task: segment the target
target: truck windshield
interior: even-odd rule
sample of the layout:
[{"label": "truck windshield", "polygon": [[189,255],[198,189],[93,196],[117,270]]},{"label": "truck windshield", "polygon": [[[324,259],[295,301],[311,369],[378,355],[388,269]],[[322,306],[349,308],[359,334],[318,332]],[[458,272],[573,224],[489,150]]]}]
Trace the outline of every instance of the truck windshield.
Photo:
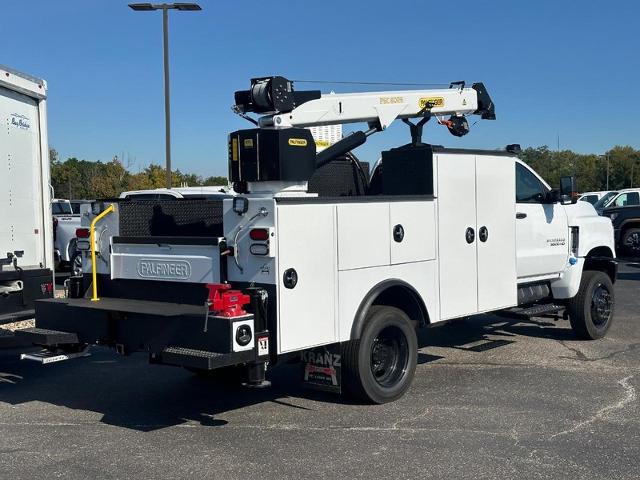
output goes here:
[{"label": "truck windshield", "polygon": [[71,203],[61,202],[56,202],[52,204],[52,211],[53,215],[69,215],[73,214],[72,208],[70,204]]},{"label": "truck windshield", "polygon": [[617,194],[617,192],[609,192],[605,194],[593,205],[596,209],[600,208],[601,209],[605,207]]}]

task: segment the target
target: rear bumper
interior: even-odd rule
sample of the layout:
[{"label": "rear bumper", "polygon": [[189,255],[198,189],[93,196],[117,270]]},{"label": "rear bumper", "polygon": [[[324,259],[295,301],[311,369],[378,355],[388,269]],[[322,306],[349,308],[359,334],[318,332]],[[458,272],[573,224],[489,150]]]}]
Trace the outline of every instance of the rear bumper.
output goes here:
[{"label": "rear bumper", "polygon": [[[75,334],[79,344],[96,344],[114,347],[119,353],[148,352],[152,363],[187,366],[196,368],[209,369],[230,365],[268,360],[268,355],[258,356],[258,342],[254,341],[243,351],[237,351],[233,344],[238,323],[248,323],[253,326],[253,316],[229,318],[207,317],[205,305],[195,305],[116,298],[102,298],[94,303],[88,298],[74,299],[50,299],[36,302],[36,329]],[[254,330],[253,337],[268,335],[265,331],[258,334]]]}]

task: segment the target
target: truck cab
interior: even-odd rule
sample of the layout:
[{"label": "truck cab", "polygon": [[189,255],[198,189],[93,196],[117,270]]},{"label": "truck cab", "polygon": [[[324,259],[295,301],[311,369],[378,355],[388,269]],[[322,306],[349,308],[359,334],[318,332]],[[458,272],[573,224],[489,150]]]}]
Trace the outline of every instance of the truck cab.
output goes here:
[{"label": "truck cab", "polygon": [[517,269],[518,285],[526,285],[544,283],[548,282],[555,298],[569,298],[575,295],[579,287],[580,271],[588,259],[599,258],[615,259],[615,249],[611,222],[606,218],[600,217],[589,202],[561,203],[553,194],[554,190],[534,171],[522,161],[516,160],[516,221]]}]

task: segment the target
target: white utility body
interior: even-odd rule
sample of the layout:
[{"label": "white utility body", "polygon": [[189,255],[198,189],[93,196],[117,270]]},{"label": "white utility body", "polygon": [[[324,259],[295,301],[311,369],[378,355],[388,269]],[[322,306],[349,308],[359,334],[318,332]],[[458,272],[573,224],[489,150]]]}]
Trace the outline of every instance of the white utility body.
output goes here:
[{"label": "white utility body", "polygon": [[46,82],[0,65],[0,190],[0,323],[27,316],[33,316],[33,300],[52,295],[53,238],[50,202],[49,157],[47,137]]},{"label": "white utility body", "polygon": [[[499,151],[453,149],[421,143],[422,127],[433,116],[456,137],[468,133],[467,114],[495,119],[493,104],[482,83],[466,88],[460,81],[449,89],[322,95],[318,92],[294,92],[292,83],[280,76],[252,80],[251,90],[236,92],[236,112],[248,118],[248,112],[265,114],[254,122],[257,128],[232,132],[229,138],[229,168],[236,195],[216,202],[187,200],[96,202],[92,214],[105,217],[96,229],[96,283],[104,298],[60,300],[49,306],[58,313],[45,312],[36,320],[44,329],[64,328],[85,343],[113,344],[122,351],[145,348],[153,362],[204,370],[246,364],[250,384],[263,382],[265,363],[303,352],[305,379],[325,388],[342,388],[358,398],[380,403],[399,398],[410,385],[418,356],[415,328],[495,310],[527,317],[564,311],[578,336],[595,339],[605,335],[613,316],[616,265],[611,222],[598,216],[591,205],[576,201],[574,179],[563,178],[560,190],[554,190],[517,157],[517,145]],[[344,193],[336,193],[338,180],[324,169],[350,167],[353,178],[364,178],[363,168],[349,152],[398,118],[410,124],[412,143],[386,151],[368,179],[364,194],[345,187]],[[367,123],[367,132],[355,132],[317,154],[311,133],[303,127],[359,122]],[[193,316],[204,300],[207,309],[203,329]],[[312,194],[308,187],[317,174],[324,175]],[[215,217],[219,231],[206,223]],[[123,317],[121,330],[112,324]]]}]

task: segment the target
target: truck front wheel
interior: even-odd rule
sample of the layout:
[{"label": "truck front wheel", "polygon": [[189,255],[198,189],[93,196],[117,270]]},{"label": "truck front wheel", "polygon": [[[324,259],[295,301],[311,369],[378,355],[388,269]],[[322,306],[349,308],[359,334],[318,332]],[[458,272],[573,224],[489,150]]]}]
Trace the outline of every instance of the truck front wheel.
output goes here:
[{"label": "truck front wheel", "polygon": [[373,306],[367,315],[366,322],[360,338],[347,343],[343,351],[343,382],[346,392],[357,399],[379,404],[396,400],[404,394],[411,384],[415,371],[417,360],[417,339],[415,330],[409,318],[404,312],[396,308],[387,306]]},{"label": "truck front wheel", "polygon": [[613,318],[615,302],[615,296],[612,281],[605,272],[587,270],[583,272],[579,290],[576,296],[569,300],[567,308],[571,325],[578,338],[592,340],[604,337],[611,325]]}]

